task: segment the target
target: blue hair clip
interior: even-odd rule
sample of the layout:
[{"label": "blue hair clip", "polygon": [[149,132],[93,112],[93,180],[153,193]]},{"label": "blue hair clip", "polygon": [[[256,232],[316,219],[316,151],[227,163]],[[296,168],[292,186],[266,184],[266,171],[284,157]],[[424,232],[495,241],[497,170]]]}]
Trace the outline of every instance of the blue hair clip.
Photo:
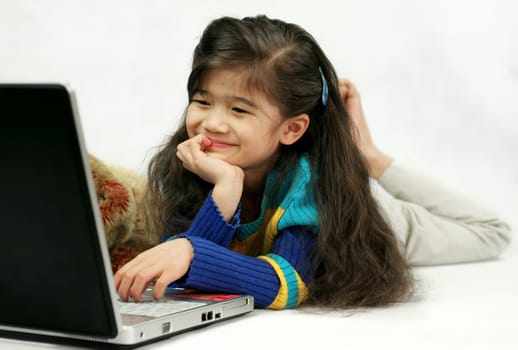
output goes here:
[{"label": "blue hair clip", "polygon": [[322,68],[319,65],[319,71],[321,76],[322,82],[322,103],[324,107],[327,106],[328,100],[328,84],[323,72]]}]

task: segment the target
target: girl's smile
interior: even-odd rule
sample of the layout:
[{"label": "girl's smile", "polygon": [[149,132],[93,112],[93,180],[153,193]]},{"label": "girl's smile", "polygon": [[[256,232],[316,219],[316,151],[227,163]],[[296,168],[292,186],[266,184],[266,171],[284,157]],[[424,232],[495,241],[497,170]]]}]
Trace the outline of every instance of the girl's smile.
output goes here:
[{"label": "girl's smile", "polygon": [[210,144],[206,146],[208,147],[205,149],[208,150],[216,148],[229,148],[236,145],[233,143],[218,139],[210,139]]}]

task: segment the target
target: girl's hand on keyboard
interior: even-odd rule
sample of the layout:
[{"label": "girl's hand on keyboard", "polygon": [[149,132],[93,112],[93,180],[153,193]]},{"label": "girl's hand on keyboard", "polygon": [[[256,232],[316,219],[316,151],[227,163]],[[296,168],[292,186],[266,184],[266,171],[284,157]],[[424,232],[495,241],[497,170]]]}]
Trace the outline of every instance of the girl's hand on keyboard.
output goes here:
[{"label": "girl's hand on keyboard", "polygon": [[156,279],[153,296],[157,300],[162,298],[168,285],[184,276],[187,272],[192,261],[193,255],[193,249],[191,244],[187,238],[180,238],[174,240],[165,242],[140,254],[117,271],[114,277],[115,281],[115,286],[122,301],[127,301],[131,297],[135,301],[140,302],[142,294],[155,278]]}]

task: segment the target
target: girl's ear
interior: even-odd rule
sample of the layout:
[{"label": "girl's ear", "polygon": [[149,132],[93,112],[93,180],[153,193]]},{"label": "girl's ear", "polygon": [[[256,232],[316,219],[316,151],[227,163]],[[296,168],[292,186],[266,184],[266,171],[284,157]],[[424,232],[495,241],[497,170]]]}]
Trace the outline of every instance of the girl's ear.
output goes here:
[{"label": "girl's ear", "polygon": [[301,138],[309,126],[310,120],[309,116],[306,113],[291,117],[283,122],[281,133],[280,143],[286,145],[290,145],[294,143]]}]

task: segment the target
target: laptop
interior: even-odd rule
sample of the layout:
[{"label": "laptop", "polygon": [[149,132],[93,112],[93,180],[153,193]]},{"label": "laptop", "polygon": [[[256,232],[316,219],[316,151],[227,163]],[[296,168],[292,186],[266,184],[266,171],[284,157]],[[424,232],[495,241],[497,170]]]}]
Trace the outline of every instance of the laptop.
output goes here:
[{"label": "laptop", "polygon": [[65,86],[58,84],[0,84],[0,327],[1,335],[32,335],[85,340],[100,343],[134,346],[163,338],[250,312],[254,305],[253,297],[248,295],[210,294],[189,290],[169,289],[161,302],[155,302],[147,293],[141,303],[121,303],[114,287],[111,267],[93,181],[73,93]]}]

